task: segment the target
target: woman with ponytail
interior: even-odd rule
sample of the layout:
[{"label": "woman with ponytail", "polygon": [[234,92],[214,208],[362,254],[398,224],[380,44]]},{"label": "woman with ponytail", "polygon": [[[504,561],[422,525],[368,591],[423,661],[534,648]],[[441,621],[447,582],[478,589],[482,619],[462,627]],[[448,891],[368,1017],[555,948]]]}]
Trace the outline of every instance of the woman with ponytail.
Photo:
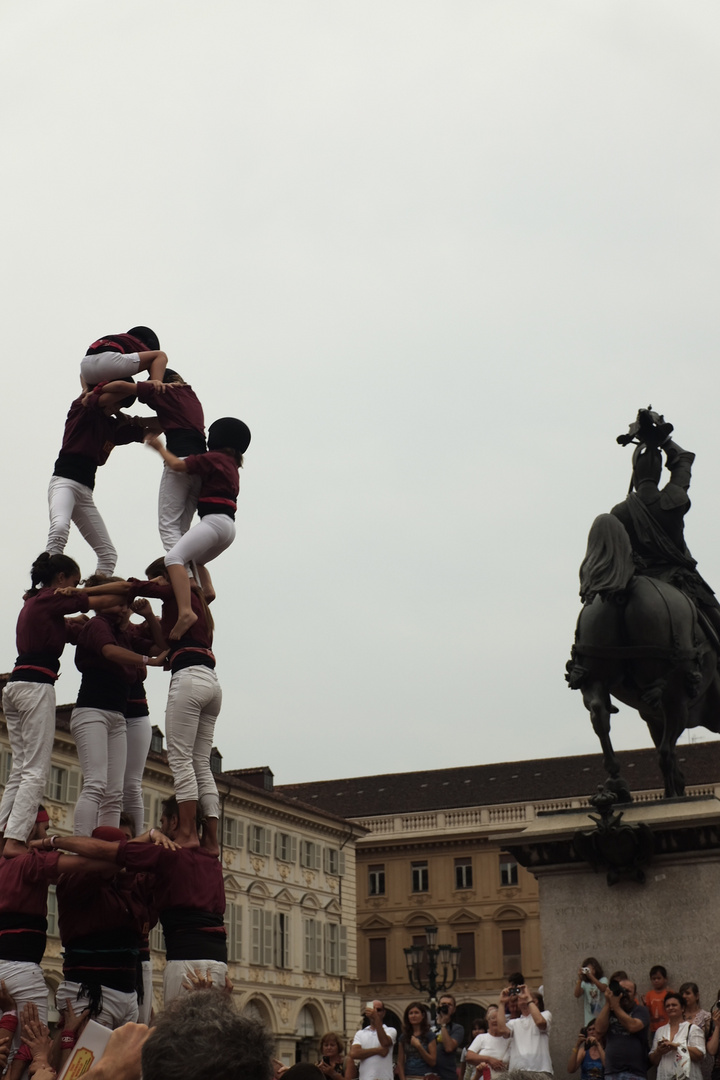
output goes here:
[{"label": "woman with ponytail", "polygon": [[[12,755],[12,769],[0,805],[0,833],[5,835],[4,855],[9,856],[27,852],[26,842],[32,831],[49,772],[55,729],[56,700],[54,684],[58,676],[61,655],[67,641],[76,641],[82,624],[65,617],[78,613],[86,613],[93,602],[86,595],[76,592],[71,596],[57,594],[57,589],[77,586],[82,575],[74,560],[63,554],[50,555],[46,551],[36,559],[31,570],[32,587],[25,595],[25,602],[18,619],[16,633],[18,656],[2,697]],[[94,601],[101,606],[104,601]]]}]

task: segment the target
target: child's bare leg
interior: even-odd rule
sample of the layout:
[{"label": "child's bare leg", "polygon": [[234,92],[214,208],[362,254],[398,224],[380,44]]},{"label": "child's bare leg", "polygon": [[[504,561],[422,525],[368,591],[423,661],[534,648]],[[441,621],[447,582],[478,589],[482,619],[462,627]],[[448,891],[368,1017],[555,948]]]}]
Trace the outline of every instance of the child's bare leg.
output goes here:
[{"label": "child's bare leg", "polygon": [[197,615],[192,611],[191,602],[191,584],[184,564],[180,563],[166,566],[167,573],[171,583],[178,609],[178,620],[168,636],[172,640],[177,640],[183,636],[197,620]]}]

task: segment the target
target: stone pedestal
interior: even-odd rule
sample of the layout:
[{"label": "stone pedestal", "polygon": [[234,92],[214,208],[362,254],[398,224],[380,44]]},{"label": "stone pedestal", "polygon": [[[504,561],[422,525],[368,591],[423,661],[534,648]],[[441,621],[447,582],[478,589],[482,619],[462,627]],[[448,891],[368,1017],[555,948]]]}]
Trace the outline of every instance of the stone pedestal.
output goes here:
[{"label": "stone pedestal", "polygon": [[608,886],[605,866],[594,867],[579,858],[572,840],[576,830],[596,829],[589,815],[592,808],[541,814],[525,827],[501,837],[504,845],[539,881],[540,925],[546,1008],[552,1012],[551,1053],[556,1077],[567,1077],[567,1061],[583,1020],[583,1001],[572,996],[578,968],[585,956],[596,956],[608,978],[615,969],[624,969],[637,984],[640,995],[650,988],[649,969],[658,962],[668,969],[669,985],[676,990],[687,979],[699,984],[702,1007],[710,1009],[720,989],[720,967],[714,930],[720,915],[720,799],[703,797],[630,804],[622,808],[622,825],[645,825],[652,831],[652,855],[644,867],[645,881],[623,879]]}]

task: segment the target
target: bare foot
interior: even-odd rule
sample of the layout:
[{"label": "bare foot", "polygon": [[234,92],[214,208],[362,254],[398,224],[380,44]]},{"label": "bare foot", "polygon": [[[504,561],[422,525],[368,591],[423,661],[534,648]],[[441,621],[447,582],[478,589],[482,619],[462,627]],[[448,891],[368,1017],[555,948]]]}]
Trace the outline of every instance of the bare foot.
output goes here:
[{"label": "bare foot", "polygon": [[28,847],[22,842],[8,837],[5,841],[2,853],[5,858],[12,858],[21,855],[28,854]]},{"label": "bare foot", "polygon": [[170,640],[179,640],[190,628],[196,622],[198,617],[194,612],[191,611],[185,614],[181,614],[169,635]]},{"label": "bare foot", "polygon": [[174,838],[174,842],[181,846],[184,849],[196,848],[200,847],[200,841],[196,831],[186,832],[179,830]]}]

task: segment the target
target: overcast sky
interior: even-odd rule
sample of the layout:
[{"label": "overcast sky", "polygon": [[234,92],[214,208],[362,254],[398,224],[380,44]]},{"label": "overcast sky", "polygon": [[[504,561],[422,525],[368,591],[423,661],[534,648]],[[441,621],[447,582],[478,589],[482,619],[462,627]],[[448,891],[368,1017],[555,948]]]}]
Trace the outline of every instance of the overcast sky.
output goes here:
[{"label": "overcast sky", "polygon": [[[0,593],[3,670],[13,666],[15,623],[31,562],[46,545],[48,484],[86,345],[102,334],[148,323],[204,404],[206,419],[238,414],[254,433],[241,478],[237,542],[214,563],[217,670],[225,695],[215,738],[228,768],[269,764],[279,783],[599,750],[580,696],[566,687],[564,672],[579,607],[577,574],[592,519],[625,496],[631,454],[614,443],[641,405],[664,411],[682,445],[697,452],[685,538],[707,581],[720,590],[720,437],[718,385],[720,13],[715,3],[650,0],[363,0],[122,0],[4,0],[0,5],[0,105],[3,139],[1,248],[4,364],[5,568]],[[145,446],[118,447],[98,476],[95,498],[120,553],[118,573],[138,575],[161,550],[155,519],[161,459]],[[644,724],[624,706],[612,725],[617,749],[651,745]],[[152,717],[162,728],[168,675],[153,670],[148,677]],[[58,702],[74,701],[79,679],[67,647],[57,688]],[[94,555],[73,528],[67,551],[90,574]]]}]

